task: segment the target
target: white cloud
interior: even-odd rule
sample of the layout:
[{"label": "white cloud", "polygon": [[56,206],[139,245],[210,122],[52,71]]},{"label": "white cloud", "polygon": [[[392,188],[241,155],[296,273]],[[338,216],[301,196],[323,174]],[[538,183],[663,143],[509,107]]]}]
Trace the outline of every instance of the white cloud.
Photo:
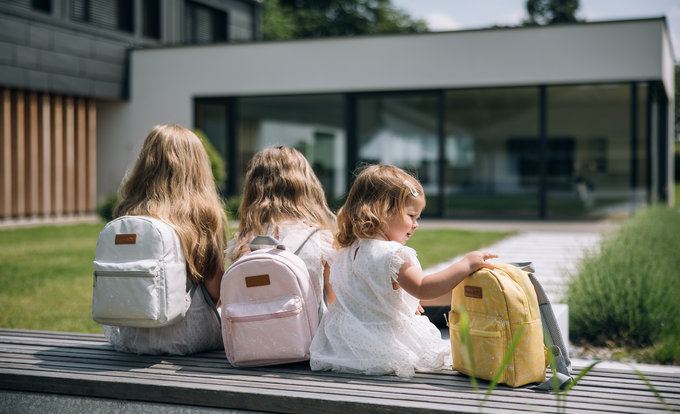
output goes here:
[{"label": "white cloud", "polygon": [[429,29],[433,31],[446,31],[457,30],[461,29],[461,25],[448,15],[442,12],[432,12],[424,15],[423,18],[426,22]]}]

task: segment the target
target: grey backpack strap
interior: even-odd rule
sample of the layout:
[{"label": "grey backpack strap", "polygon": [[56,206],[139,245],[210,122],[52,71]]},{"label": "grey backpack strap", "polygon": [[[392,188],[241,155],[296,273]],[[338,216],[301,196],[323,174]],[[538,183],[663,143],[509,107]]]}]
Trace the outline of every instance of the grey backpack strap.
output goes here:
[{"label": "grey backpack strap", "polygon": [[294,253],[297,256],[303,247],[312,236],[320,230],[319,228],[314,228],[297,249]]},{"label": "grey backpack strap", "polygon": [[[533,285],[537,296],[543,330],[554,357],[554,360],[551,365],[555,372],[558,387],[561,388],[572,381],[571,370],[571,362],[568,355],[568,350],[565,345],[551,305],[547,295],[539,282],[533,273],[535,269],[532,262],[523,262],[519,263],[508,263],[520,268],[528,273],[529,278]],[[551,390],[555,389],[555,380],[549,377],[544,383],[532,388],[543,390]]]},{"label": "grey backpack strap", "polygon": [[200,284],[204,298],[206,302],[211,308],[217,317],[221,327],[221,319],[220,314],[212,300],[204,284],[205,283],[200,283]]}]

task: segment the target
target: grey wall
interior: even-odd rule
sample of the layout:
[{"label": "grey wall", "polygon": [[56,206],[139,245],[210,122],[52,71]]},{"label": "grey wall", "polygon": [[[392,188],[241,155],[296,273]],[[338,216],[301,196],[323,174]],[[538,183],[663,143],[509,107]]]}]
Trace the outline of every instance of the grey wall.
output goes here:
[{"label": "grey wall", "polygon": [[[127,75],[129,50],[136,48],[182,44],[184,0],[161,0],[161,39],[150,39],[142,36],[140,19],[141,1],[135,1],[135,32],[130,33],[100,28],[86,23],[71,21],[69,17],[70,0],[52,0],[52,11],[48,13],[23,9],[0,1],[0,86],[81,96],[109,100],[127,100],[128,79]],[[230,41],[250,41],[259,39],[259,3],[253,0],[193,0],[225,11],[229,14],[228,34]]]},{"label": "grey wall", "polygon": [[125,86],[124,81],[127,68],[127,50],[129,44],[62,27],[58,27],[16,15],[0,14],[0,85],[15,88],[117,100],[124,97]]}]

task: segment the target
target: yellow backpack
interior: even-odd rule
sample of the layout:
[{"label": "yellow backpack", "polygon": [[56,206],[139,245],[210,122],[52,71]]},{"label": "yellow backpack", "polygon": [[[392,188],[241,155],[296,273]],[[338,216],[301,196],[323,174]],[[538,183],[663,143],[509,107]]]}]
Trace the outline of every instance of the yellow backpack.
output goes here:
[{"label": "yellow backpack", "polygon": [[570,363],[549,302],[542,288],[532,273],[534,267],[529,263],[518,264],[523,270],[513,264],[493,263],[496,269],[482,269],[467,277],[454,289],[448,322],[453,356],[453,369],[467,375],[473,375],[472,368],[464,356],[464,346],[461,339],[461,313],[463,308],[468,315],[474,365],[476,377],[492,381],[499,368],[516,332],[520,329],[524,331],[498,382],[516,387],[535,382],[542,382],[541,389],[553,389],[552,381],[546,381],[546,368],[550,362],[544,342],[544,327],[548,335],[548,343],[554,345],[552,349],[557,362],[558,379],[560,387],[570,381]]}]

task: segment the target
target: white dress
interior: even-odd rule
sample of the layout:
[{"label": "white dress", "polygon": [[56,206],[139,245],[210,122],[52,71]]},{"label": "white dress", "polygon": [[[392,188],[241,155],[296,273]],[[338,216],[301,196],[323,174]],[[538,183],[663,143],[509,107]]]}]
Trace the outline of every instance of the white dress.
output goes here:
[{"label": "white dress", "polygon": [[331,268],[330,282],[336,295],[336,301],[324,316],[310,347],[312,370],[331,370],[336,372],[359,373],[374,375],[394,373],[401,377],[412,377],[415,371],[431,371],[452,365],[450,342],[441,338],[440,331],[424,316],[415,315],[420,301],[401,289],[394,290],[392,285],[402,264],[410,259],[420,268],[415,251],[399,243],[369,239],[359,239],[349,247],[341,250]]},{"label": "white dress", "polygon": [[131,353],[151,355],[167,354],[174,355],[186,355],[211,350],[223,348],[222,336],[219,322],[214,312],[204,299],[202,290],[199,286],[194,293],[191,304],[184,319],[172,325],[158,328],[143,328],[108,326],[103,325],[104,335],[117,351]]},{"label": "white dress", "polygon": [[[333,234],[328,230],[320,230],[313,234],[310,238],[304,245],[298,255],[305,264],[308,270],[317,302],[319,321],[327,309],[327,303],[323,300],[324,276],[324,265],[327,264],[331,265],[337,253],[333,246]],[[280,229],[277,234],[265,227],[265,235],[270,235],[280,241],[291,237],[293,233],[302,232],[309,235],[309,229],[312,224],[306,221],[298,220],[293,220],[282,223],[279,227]],[[236,237],[230,240],[227,245],[225,262],[229,263],[229,257],[233,257],[234,249],[236,248],[238,233]]]}]

